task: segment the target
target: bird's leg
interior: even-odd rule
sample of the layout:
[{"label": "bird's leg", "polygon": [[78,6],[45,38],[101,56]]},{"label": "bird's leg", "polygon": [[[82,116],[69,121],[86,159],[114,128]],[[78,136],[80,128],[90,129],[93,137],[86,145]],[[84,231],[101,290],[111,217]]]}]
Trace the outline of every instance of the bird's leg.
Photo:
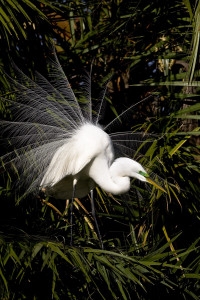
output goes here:
[{"label": "bird's leg", "polygon": [[101,246],[101,247],[103,251],[104,247],[101,235],[97,221],[95,212],[94,199],[93,194],[93,190],[90,191],[91,197],[91,203],[92,215],[94,219],[96,228],[97,229],[97,233]]},{"label": "bird's leg", "polygon": [[71,237],[70,244],[72,247],[73,243],[73,204],[75,196],[75,192],[77,181],[75,178],[73,181],[73,188],[72,199],[71,203],[70,216],[71,233]]}]

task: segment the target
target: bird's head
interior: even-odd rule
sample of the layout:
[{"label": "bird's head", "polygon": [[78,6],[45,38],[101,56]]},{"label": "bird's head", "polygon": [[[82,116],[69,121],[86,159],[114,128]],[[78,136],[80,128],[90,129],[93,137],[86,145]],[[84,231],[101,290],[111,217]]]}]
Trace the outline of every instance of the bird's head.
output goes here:
[{"label": "bird's head", "polygon": [[115,160],[111,167],[113,173],[113,170],[116,175],[118,173],[119,176],[126,177],[126,176],[138,179],[139,180],[145,182],[147,182],[153,185],[157,188],[165,192],[166,192],[162,187],[150,178],[150,176],[142,166],[141,164],[134,160],[127,158],[117,158],[119,159]]},{"label": "bird's head", "polygon": [[153,185],[157,188],[165,192],[166,193],[165,189],[164,189],[157,183],[151,178],[150,179],[150,175],[146,172],[142,166],[142,165],[137,162],[133,160],[132,161],[133,175],[135,176],[130,176],[138,179],[141,181],[147,182]]}]

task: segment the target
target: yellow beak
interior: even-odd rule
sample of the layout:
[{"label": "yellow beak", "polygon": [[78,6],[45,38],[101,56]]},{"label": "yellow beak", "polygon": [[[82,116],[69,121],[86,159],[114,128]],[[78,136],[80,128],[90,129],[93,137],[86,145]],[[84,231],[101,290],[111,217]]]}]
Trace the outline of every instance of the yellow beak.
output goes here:
[{"label": "yellow beak", "polygon": [[149,177],[146,177],[146,179],[149,183],[153,185],[157,188],[166,193],[167,193],[165,189],[160,186],[159,184],[154,181]]}]

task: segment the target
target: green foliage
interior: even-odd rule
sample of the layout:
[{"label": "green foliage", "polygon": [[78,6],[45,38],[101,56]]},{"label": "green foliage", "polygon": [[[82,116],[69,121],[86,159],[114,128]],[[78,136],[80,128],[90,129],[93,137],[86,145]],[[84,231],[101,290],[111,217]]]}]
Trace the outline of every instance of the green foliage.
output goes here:
[{"label": "green foliage", "polygon": [[20,2],[15,0],[7,0],[1,1],[0,8],[0,26],[1,38],[6,40],[8,47],[12,39],[27,38],[27,27],[29,26],[35,29],[35,23],[36,19],[33,17],[37,16],[38,19],[48,22],[47,17],[40,9],[45,6],[49,8],[56,9],[56,7],[52,5],[49,1],[42,0],[38,0],[34,1],[24,0]]},{"label": "green foliage", "polygon": [[[42,299],[43,296],[46,299],[65,299],[67,294],[70,299],[80,299],[80,297],[86,299],[90,294],[92,298],[103,299],[110,297],[114,299],[128,299],[133,296],[139,299],[146,299],[147,291],[149,299],[156,293],[162,290],[163,295],[170,293],[185,297],[189,296],[194,299],[198,299],[194,292],[188,289],[188,284],[192,278],[196,283],[199,278],[196,261],[192,261],[190,269],[184,267],[184,261],[194,252],[198,252],[197,247],[199,239],[188,249],[171,252],[167,251],[169,246],[176,238],[158,248],[147,249],[145,257],[135,254],[136,248],[132,246],[125,251],[119,248],[117,252],[110,249],[106,251],[86,247],[82,248],[65,246],[61,243],[54,241],[40,241],[41,237],[20,235],[21,241],[15,242],[3,239],[1,239],[0,256],[1,254],[1,267],[0,276],[1,280],[4,284],[1,287],[1,294],[10,299]],[[8,290],[8,286],[12,286],[12,290]],[[12,272],[8,271],[12,268]]]}]

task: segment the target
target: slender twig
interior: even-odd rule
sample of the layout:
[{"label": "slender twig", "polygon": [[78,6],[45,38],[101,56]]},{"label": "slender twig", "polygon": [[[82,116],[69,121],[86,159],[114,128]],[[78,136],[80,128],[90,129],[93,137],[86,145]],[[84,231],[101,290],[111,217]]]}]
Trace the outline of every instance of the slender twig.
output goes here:
[{"label": "slender twig", "polygon": [[65,222],[69,222],[67,220],[63,218],[63,214],[51,203],[46,200],[45,200],[40,197],[39,196],[40,201],[44,204],[45,204],[50,207],[58,214],[62,217]]}]

